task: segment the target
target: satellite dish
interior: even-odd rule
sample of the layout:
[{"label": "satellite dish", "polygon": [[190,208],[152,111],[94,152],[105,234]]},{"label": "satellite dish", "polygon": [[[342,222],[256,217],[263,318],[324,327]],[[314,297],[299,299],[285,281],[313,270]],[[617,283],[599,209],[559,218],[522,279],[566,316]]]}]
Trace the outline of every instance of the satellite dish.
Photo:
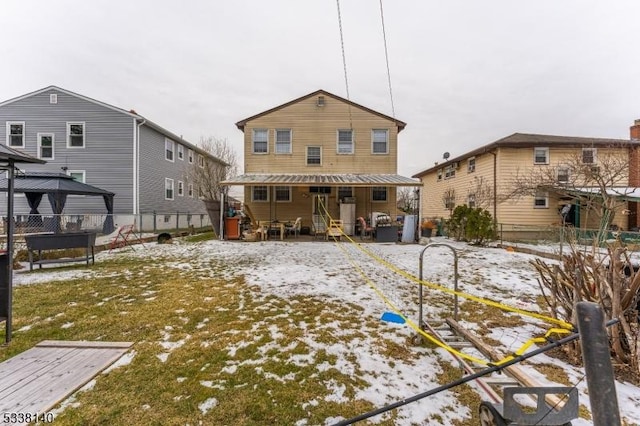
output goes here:
[{"label": "satellite dish", "polygon": [[446,161],[449,158],[450,154],[449,152],[444,152],[443,157]]}]

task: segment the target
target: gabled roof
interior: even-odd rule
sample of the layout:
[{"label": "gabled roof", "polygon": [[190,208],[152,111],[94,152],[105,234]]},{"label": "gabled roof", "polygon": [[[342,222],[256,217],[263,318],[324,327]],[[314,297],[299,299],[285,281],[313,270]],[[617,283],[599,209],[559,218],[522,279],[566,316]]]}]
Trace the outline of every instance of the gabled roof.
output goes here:
[{"label": "gabled roof", "polygon": [[625,139],[614,139],[564,136],[532,134],[515,133],[511,135],[475,149],[459,156],[455,157],[431,167],[412,176],[414,178],[419,178],[435,170],[443,168],[450,164],[467,159],[474,156],[490,152],[500,147],[517,148],[540,147],[559,147],[570,148],[589,147],[640,146],[640,141]]},{"label": "gabled roof", "polygon": [[1,102],[0,107],[37,95],[44,93],[51,90],[55,90],[100,106],[123,114],[136,119],[136,120],[153,129],[172,140],[177,141],[196,152],[222,164],[228,166],[226,162],[212,155],[195,145],[185,140],[181,137],[139,114],[134,111],[128,111],[117,107],[94,99],[53,85]]},{"label": "gabled roof", "polygon": [[293,100],[278,106],[244,119],[236,123],[236,125],[242,132],[247,122],[271,113],[299,102],[312,97],[320,95],[330,97],[354,107],[394,122],[397,127],[399,132],[406,127],[406,123],[381,113],[368,108],[346,99],[321,89]]}]

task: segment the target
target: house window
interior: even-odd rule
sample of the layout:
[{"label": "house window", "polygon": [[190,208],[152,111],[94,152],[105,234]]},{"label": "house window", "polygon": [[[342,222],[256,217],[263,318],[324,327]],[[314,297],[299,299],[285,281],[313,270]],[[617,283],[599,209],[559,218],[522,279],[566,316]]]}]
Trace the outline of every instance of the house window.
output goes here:
[{"label": "house window", "polygon": [[472,157],[468,159],[468,173],[472,173],[475,172],[476,166],[476,158],[474,157]]},{"label": "house window", "polygon": [[174,180],[169,178],[165,178],[165,200],[173,200],[174,198]]},{"label": "house window", "polygon": [[534,208],[548,208],[548,194],[546,193],[538,193],[534,198]]},{"label": "house window", "polygon": [[276,139],[275,154],[290,154],[292,151],[292,144],[291,129],[276,129]]},{"label": "house window", "polygon": [[549,162],[549,148],[545,147],[537,147],[535,148],[534,149],[534,164],[548,164]]},{"label": "house window", "polygon": [[194,160],[194,154],[193,150],[189,149],[188,152],[188,160],[189,164],[193,164]]},{"label": "house window", "polygon": [[57,99],[57,94],[50,94],[50,104],[57,104],[58,98]]},{"label": "house window", "polygon": [[338,154],[353,154],[354,150],[353,135],[353,130],[338,130],[338,145],[337,150]]},{"label": "house window", "polygon": [[453,164],[449,164],[451,165],[446,166],[444,170],[445,179],[447,179],[455,177],[456,169]]},{"label": "house window", "polygon": [[77,122],[68,122],[67,125],[67,148],[85,148],[85,123]]},{"label": "house window", "polygon": [[25,144],[25,122],[7,122],[7,145],[11,147],[15,147],[24,148]]},{"label": "house window", "polygon": [[167,161],[174,162],[174,156],[175,144],[173,141],[169,139],[165,139],[165,158]]},{"label": "house window", "polygon": [[475,208],[476,206],[476,198],[475,194],[471,193],[469,195],[468,193],[468,198],[467,203],[469,208]]},{"label": "house window", "polygon": [[179,160],[184,160],[184,148],[182,145],[178,144],[177,151],[177,155]]},{"label": "house window", "polygon": [[387,187],[373,187],[372,190],[372,201],[381,202],[386,202],[387,200]]},{"label": "house window", "polygon": [[38,133],[37,137],[38,143],[38,157],[42,159],[53,160],[54,158],[54,134],[50,133]]},{"label": "house window", "polygon": [[253,129],[253,154],[264,154],[268,153],[268,129]]},{"label": "house window", "polygon": [[373,129],[372,132],[372,154],[388,154],[388,130],[384,129]]},{"label": "house window", "polygon": [[268,200],[268,188],[265,186],[255,186],[253,187],[252,188],[252,193],[251,198],[253,202],[267,202]]},{"label": "house window", "polygon": [[585,164],[595,164],[596,162],[597,157],[596,156],[597,152],[596,148],[583,148],[582,153],[582,163]]},{"label": "house window", "polygon": [[82,183],[86,183],[86,171],[84,170],[69,170],[68,169],[67,174],[72,177],[73,180]]},{"label": "house window", "polygon": [[559,167],[557,170],[557,182],[560,183],[568,183],[570,174],[569,173],[569,168],[567,167]]},{"label": "house window", "polygon": [[317,146],[308,146],[307,149],[306,164],[309,165],[321,165],[321,147]]},{"label": "house window", "polygon": [[194,196],[194,188],[193,184],[189,183],[187,186],[187,192],[189,197],[193,198]]},{"label": "house window", "polygon": [[437,181],[441,181],[443,176],[443,169],[438,169],[437,172]]},{"label": "house window", "polygon": [[178,192],[178,196],[184,196],[184,183],[182,181],[178,181],[178,186],[177,190]]},{"label": "house window", "polygon": [[198,166],[202,168],[206,167],[205,166],[205,159],[204,155],[198,154]]},{"label": "house window", "polygon": [[291,202],[291,187],[289,186],[276,186],[275,189],[275,198],[276,202]]},{"label": "house window", "polygon": [[338,187],[337,195],[339,200],[343,200],[346,198],[353,197],[353,187]]}]

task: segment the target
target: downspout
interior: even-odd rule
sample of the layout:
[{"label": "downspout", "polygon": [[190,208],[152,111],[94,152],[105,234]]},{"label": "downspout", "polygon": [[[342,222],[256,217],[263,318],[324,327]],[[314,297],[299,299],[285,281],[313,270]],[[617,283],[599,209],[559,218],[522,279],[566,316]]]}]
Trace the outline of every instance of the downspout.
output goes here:
[{"label": "downspout", "polygon": [[497,233],[497,153],[494,151],[489,152],[493,155],[493,213],[493,219],[494,233]]},{"label": "downspout", "polygon": [[139,190],[139,186],[140,154],[139,150],[140,148],[140,127],[146,123],[146,119],[142,118],[141,122],[137,123],[137,118],[134,118],[134,123],[136,123],[134,128],[133,157],[133,215],[139,215],[140,202],[139,197],[140,192]]}]

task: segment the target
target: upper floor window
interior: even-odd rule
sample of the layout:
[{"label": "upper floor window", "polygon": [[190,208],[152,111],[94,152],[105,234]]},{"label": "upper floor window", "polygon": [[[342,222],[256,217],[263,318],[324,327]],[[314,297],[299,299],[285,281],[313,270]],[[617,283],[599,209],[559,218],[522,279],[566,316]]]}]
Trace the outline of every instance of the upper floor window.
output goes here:
[{"label": "upper floor window", "polygon": [[187,186],[187,195],[192,198],[194,197],[194,185],[191,183],[190,182]]},{"label": "upper floor window", "polygon": [[306,163],[308,165],[321,165],[321,147],[319,146],[308,146],[307,148]]},{"label": "upper floor window", "polygon": [[7,146],[13,147],[24,148],[25,146],[25,122],[6,122]]},{"label": "upper floor window", "polygon": [[597,156],[597,152],[596,148],[583,148],[582,151],[582,163],[585,164],[595,164],[596,162]]},{"label": "upper floor window", "polygon": [[204,155],[200,154],[198,154],[198,166],[202,168],[206,167],[205,166],[205,159]]},{"label": "upper floor window", "polygon": [[562,166],[557,168],[557,182],[560,183],[568,183],[570,174],[569,173],[569,168],[565,166]]},{"label": "upper floor window", "polygon": [[534,164],[548,164],[549,162],[549,148],[545,147],[537,147],[535,148],[534,149]]},{"label": "upper floor window", "polygon": [[354,150],[353,134],[353,130],[338,130],[338,137],[337,150],[338,154],[353,154]]},{"label": "upper floor window", "polygon": [[476,166],[476,158],[474,157],[472,157],[468,159],[467,163],[468,169],[468,173],[472,173],[475,172]]},{"label": "upper floor window", "polygon": [[469,208],[475,208],[476,206],[476,197],[474,193],[470,193],[469,195],[468,193],[468,198],[467,203]]},{"label": "upper floor window", "polygon": [[47,159],[51,160],[54,159],[54,133],[38,133],[37,137],[38,139],[38,157],[42,159]]},{"label": "upper floor window", "polygon": [[268,190],[267,186],[254,186],[250,189],[252,189],[251,194],[251,200],[254,202],[264,202],[268,201]]},{"label": "upper floor window", "polygon": [[173,200],[174,198],[174,180],[169,178],[165,178],[165,199],[168,200]]},{"label": "upper floor window", "polygon": [[291,187],[289,186],[276,186],[275,189],[275,201],[278,202],[291,202]]},{"label": "upper floor window", "polygon": [[444,168],[444,175],[445,179],[447,179],[455,177],[456,169],[456,165],[458,164],[450,164]]},{"label": "upper floor window", "polygon": [[184,183],[182,181],[178,181],[178,186],[177,190],[178,196],[183,196],[184,194]]},{"label": "upper floor window", "polygon": [[437,181],[438,181],[442,180],[443,174],[443,169],[438,169],[437,172]]},{"label": "upper floor window", "polygon": [[168,139],[165,139],[165,159],[169,161],[174,162],[174,156],[175,144],[172,140]]},{"label": "upper floor window", "polygon": [[534,200],[534,208],[548,208],[548,193],[544,192],[540,192],[535,195]]},{"label": "upper floor window", "polygon": [[85,148],[85,123],[81,122],[67,122],[67,148]]},{"label": "upper floor window", "polygon": [[275,131],[276,135],[276,139],[275,152],[277,154],[290,154],[292,151],[292,134],[291,129],[276,129]]},{"label": "upper floor window", "polygon": [[253,142],[252,140],[253,147],[253,153],[264,154],[268,153],[268,129],[253,129]]},{"label": "upper floor window", "polygon": [[372,153],[377,154],[388,154],[389,150],[388,141],[388,130],[384,129],[372,129]]},{"label": "upper floor window", "polygon": [[373,187],[372,190],[372,201],[381,202],[386,202],[388,198],[387,195],[387,187]]},{"label": "upper floor window", "polygon": [[177,156],[179,160],[184,160],[184,149],[183,145],[179,144],[178,143],[177,152]]},{"label": "upper floor window", "polygon": [[194,160],[194,154],[193,150],[189,149],[188,152],[188,160],[189,164],[193,164]]}]

